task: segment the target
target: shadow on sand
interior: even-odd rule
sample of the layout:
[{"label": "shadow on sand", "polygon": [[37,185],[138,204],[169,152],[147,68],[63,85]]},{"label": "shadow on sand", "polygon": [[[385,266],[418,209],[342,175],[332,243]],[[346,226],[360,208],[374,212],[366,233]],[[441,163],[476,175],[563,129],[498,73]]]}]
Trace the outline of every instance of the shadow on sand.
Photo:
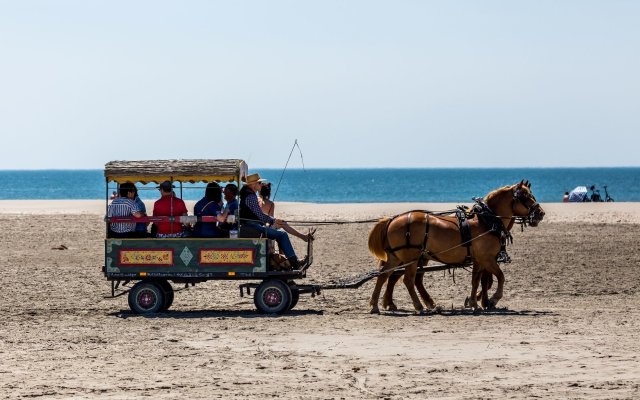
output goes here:
[{"label": "shadow on sand", "polygon": [[325,313],[320,310],[291,310],[282,315],[274,314],[262,314],[255,310],[191,310],[187,311],[171,310],[165,312],[149,315],[142,315],[136,314],[129,310],[120,310],[120,311],[106,314],[109,316],[126,319],[127,318],[159,318],[182,319],[220,318],[268,318],[291,317],[313,315],[322,315]]},{"label": "shadow on sand", "polygon": [[443,316],[447,317],[466,316],[525,316],[529,317],[552,316],[559,315],[552,311],[522,310],[513,310],[506,308],[499,308],[488,310],[477,310],[458,308],[451,309],[443,309],[435,311],[426,311],[419,315],[409,310],[400,310],[393,312],[383,310],[382,315],[386,316],[397,317],[422,316]]}]

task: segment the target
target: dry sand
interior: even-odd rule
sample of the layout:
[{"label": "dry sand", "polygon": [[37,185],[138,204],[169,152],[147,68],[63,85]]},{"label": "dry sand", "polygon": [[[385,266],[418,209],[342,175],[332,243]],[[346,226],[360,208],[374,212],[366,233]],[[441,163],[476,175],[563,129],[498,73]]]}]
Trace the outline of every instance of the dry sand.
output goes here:
[{"label": "dry sand", "polygon": [[[578,398],[603,399],[640,397],[640,204],[634,203],[592,204],[546,204],[547,217],[539,227],[514,231],[515,243],[508,248],[514,262],[504,267],[506,276],[505,295],[496,311],[475,315],[461,308],[471,283],[468,273],[436,273],[426,276],[426,287],[445,311],[441,314],[415,316],[405,288],[400,284],[395,291],[400,312],[368,315],[372,281],[357,290],[326,291],[316,299],[303,295],[296,309],[286,316],[261,316],[254,311],[252,300],[238,296],[237,281],[211,281],[177,293],[171,311],[152,318],[130,314],[125,297],[106,299],[111,287],[102,275],[104,202],[80,201],[4,201],[0,203],[0,281],[2,289],[0,336],[0,393],[1,397],[102,398],[261,398],[274,397],[311,399],[350,398]],[[322,283],[351,276],[373,269],[375,265],[365,246],[370,223],[319,227],[315,249],[315,261],[306,283]],[[279,204],[276,212],[288,220],[325,219],[356,220],[374,218],[411,209],[449,209],[447,204],[322,205],[312,204]],[[69,250],[52,250],[63,243]]]}]

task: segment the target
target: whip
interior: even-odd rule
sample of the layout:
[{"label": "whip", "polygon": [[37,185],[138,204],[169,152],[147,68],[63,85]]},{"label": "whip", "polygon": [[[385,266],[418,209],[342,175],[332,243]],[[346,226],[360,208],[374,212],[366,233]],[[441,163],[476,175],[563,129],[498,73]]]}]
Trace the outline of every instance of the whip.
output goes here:
[{"label": "whip", "polygon": [[298,148],[300,155],[303,168],[303,171],[305,171],[303,155],[299,145],[298,144],[297,139],[295,139],[294,143],[291,150],[280,177],[273,196],[271,201],[275,201],[278,190],[283,178],[289,162],[294,151],[296,147]]}]

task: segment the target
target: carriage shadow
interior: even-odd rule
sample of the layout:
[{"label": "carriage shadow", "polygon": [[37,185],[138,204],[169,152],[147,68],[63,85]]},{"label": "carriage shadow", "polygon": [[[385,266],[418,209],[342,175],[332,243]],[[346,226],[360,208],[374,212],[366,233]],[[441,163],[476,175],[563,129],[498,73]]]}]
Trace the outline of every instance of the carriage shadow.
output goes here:
[{"label": "carriage shadow", "polygon": [[321,310],[291,310],[282,315],[274,314],[262,314],[255,310],[224,310],[190,310],[186,311],[174,310],[148,315],[143,315],[137,314],[129,310],[121,310],[117,312],[108,313],[107,316],[124,319],[131,318],[185,319],[222,318],[242,318],[246,319],[263,318],[273,318],[292,317],[314,315],[322,315],[325,313]]},{"label": "carriage shadow", "polygon": [[521,316],[530,317],[553,316],[559,315],[558,313],[551,311],[525,310],[512,310],[505,307],[488,310],[476,310],[464,308],[442,309],[440,310],[426,311],[420,314],[416,314],[411,310],[383,311],[381,315],[395,317],[432,316],[454,317],[467,316],[475,317],[488,316],[493,316],[516,317]]}]

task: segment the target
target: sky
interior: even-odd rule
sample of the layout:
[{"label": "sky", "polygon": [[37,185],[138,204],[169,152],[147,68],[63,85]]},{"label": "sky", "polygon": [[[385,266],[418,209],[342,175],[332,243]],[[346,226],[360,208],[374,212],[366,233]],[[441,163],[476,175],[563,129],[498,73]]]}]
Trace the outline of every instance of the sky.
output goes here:
[{"label": "sky", "polygon": [[[282,168],[297,138],[306,168],[640,166],[640,1],[373,1],[340,0],[306,1],[54,1],[0,1],[0,169],[100,169],[110,160],[198,158],[242,158],[252,168]],[[303,166],[296,154],[289,167]]]}]

